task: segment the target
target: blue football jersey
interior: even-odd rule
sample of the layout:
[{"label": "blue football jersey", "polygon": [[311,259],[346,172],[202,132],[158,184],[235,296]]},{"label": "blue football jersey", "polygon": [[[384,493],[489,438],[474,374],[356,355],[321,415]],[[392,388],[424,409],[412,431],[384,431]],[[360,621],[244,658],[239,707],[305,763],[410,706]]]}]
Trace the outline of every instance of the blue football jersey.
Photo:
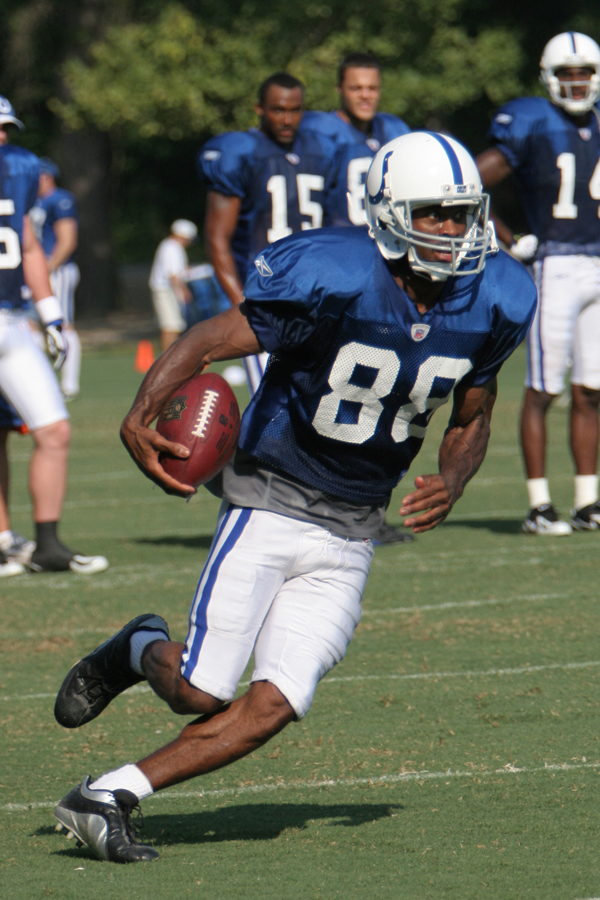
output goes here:
[{"label": "blue football jersey", "polygon": [[530,97],[517,99],[503,106],[496,114],[489,133],[490,140],[506,157],[515,172],[529,226],[540,242],[539,256],[567,253],[600,254],[600,133],[596,113],[590,112],[585,127],[578,127],[572,117],[545,98]]},{"label": "blue football jersey", "polygon": [[330,496],[354,504],[385,504],[421,447],[433,411],[447,401],[457,382],[480,386],[496,375],[504,361],[525,337],[535,310],[537,290],[525,269],[504,252],[488,257],[485,269],[477,276],[449,279],[436,306],[422,317],[409,297],[398,287],[377,247],[365,229],[332,228],[283,240],[260,255],[244,288],[250,324],[264,348],[272,354],[266,373],[243,418],[239,446],[263,465]]},{"label": "blue football jersey", "polygon": [[[35,205],[30,214],[37,236],[43,248],[45,254],[48,258],[54,249],[56,242],[56,237],[53,225],[59,220],[67,218],[74,218],[79,224],[79,219],[76,201],[74,195],[68,191],[57,187],[53,192],[43,197],[38,197]],[[71,257],[66,262],[70,261]]]},{"label": "blue football jersey", "polygon": [[336,173],[335,182],[327,198],[327,223],[334,225],[364,225],[366,221],[365,213],[364,188],[367,172],[373,158],[381,146],[393,139],[410,132],[409,128],[404,121],[393,115],[384,113],[377,113],[374,118],[370,132],[366,134],[345,121],[335,112],[312,111],[305,113],[301,125],[301,130],[305,128],[326,136],[334,142],[336,147],[335,169]]},{"label": "blue football jersey", "polygon": [[0,147],[0,308],[20,308],[27,304],[22,298],[21,289],[24,284],[21,249],[23,233],[23,218],[33,206],[37,196],[39,173],[39,160],[34,154],[23,148],[6,144]]},{"label": "blue football jersey", "polygon": [[323,225],[324,198],[332,180],[334,148],[327,138],[308,132],[298,133],[291,147],[284,149],[258,129],[253,128],[246,132],[225,133],[208,141],[198,155],[198,171],[201,179],[208,184],[210,189],[223,194],[241,198],[242,204],[236,230],[232,240],[232,250],[241,279],[245,280],[249,265],[258,251],[281,238],[303,230],[319,228]]}]

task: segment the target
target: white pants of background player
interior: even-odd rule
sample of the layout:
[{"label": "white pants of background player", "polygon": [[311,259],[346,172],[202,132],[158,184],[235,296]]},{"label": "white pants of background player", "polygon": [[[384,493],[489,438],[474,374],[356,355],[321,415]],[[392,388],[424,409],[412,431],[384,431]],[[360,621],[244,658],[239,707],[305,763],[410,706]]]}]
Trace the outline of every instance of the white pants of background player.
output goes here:
[{"label": "white pants of background player", "polygon": [[35,342],[24,314],[0,311],[0,391],[13,406],[31,431],[44,427],[69,418],[55,374],[46,356]]},{"label": "white pants of background player", "polygon": [[195,687],[223,701],[231,701],[253,651],[255,666],[251,681],[268,681],[277,687],[301,719],[309,709],[319,680],[343,658],[361,615],[361,601],[373,552],[370,540],[343,540],[317,525],[266,511],[233,507],[224,502],[210,554],[200,580],[190,613],[190,626],[181,666],[182,675]]},{"label": "white pants of background player", "polygon": [[152,299],[155,312],[159,328],[161,332],[182,333],[186,330],[187,325],[183,315],[180,302],[174,290],[170,287],[158,289],[151,289]]},{"label": "white pants of background player", "polygon": [[548,257],[534,264],[534,276],[538,292],[538,307],[528,338],[528,363],[526,386],[555,395],[561,394],[568,368],[572,365],[570,383],[596,390],[600,389],[600,258],[580,255]]},{"label": "white pants of background player", "polygon": [[50,276],[50,280],[53,291],[59,302],[61,307],[68,345],[68,353],[61,370],[61,387],[65,397],[75,397],[80,391],[81,345],[79,337],[74,327],[74,295],[80,279],[79,267],[73,262],[68,262],[55,270]]},{"label": "white pants of background player", "polygon": [[269,357],[268,353],[264,352],[258,355],[250,356],[241,359],[245,370],[250,396],[253,397],[257,390],[265,370]]}]

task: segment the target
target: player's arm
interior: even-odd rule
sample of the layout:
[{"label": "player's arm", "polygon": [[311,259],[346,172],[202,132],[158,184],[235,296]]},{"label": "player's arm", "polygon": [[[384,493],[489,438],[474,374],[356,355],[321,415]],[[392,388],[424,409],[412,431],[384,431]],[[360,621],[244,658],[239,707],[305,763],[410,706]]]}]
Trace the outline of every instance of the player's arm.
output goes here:
[{"label": "player's arm", "polygon": [[183,445],[170,442],[149,427],[174,391],[193,378],[212,362],[237,358],[261,352],[262,348],[248,322],[244,305],[238,305],[223,313],[195,325],[165,351],[149,370],[139,390],[132,407],[121,427],[121,438],[132,458],[144,474],[169,493],[186,496],[196,492],[192,486],[182,484],[167,474],[159,463],[158,454],[164,451],[183,459],[190,453]]},{"label": "player's arm", "polygon": [[237,225],[241,208],[241,198],[237,196],[229,196],[213,191],[209,191],[207,197],[207,209],[205,223],[205,245],[209,259],[214,269],[217,280],[227,295],[232,305],[238,305],[243,302],[242,284],[231,249],[231,244]]},{"label": "player's arm", "polygon": [[[493,146],[477,156],[475,160],[479,171],[484,189],[492,188],[501,182],[513,172],[512,167],[502,152]],[[494,223],[497,236],[507,247],[511,247],[515,242],[515,235],[508,225],[492,211],[490,217]]]},{"label": "player's arm", "polygon": [[78,224],[76,219],[71,217],[65,217],[56,221],[53,226],[53,230],[56,238],[56,242],[52,252],[47,261],[48,268],[51,273],[68,260],[77,248],[78,240]]},{"label": "player's arm", "polygon": [[454,405],[450,421],[439,450],[439,474],[419,476],[415,479],[416,490],[403,499],[400,514],[408,517],[404,524],[416,533],[432,529],[446,518],[455,502],[460,498],[468,482],[478,470],[485,456],[490,434],[490,422],[497,391],[497,382],[495,377],[481,387],[461,387],[460,383],[454,391]]},{"label": "player's arm", "polygon": [[64,335],[61,330],[63,318],[60,304],[53,294],[50,284],[46,257],[36,237],[29,217],[25,215],[23,219],[22,252],[23,273],[25,282],[31,291],[39,315],[45,330],[48,350],[54,361],[54,365],[57,369],[61,367],[66,357],[68,347]]}]

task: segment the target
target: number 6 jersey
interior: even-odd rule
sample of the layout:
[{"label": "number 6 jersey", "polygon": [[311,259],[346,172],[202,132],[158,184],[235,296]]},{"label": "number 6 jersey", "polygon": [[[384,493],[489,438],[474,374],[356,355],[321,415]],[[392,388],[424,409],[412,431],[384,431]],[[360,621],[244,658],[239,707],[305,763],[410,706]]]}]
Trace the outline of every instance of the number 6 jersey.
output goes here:
[{"label": "number 6 jersey", "polygon": [[252,128],[245,132],[224,133],[208,141],[199,153],[197,162],[199,177],[214,191],[229,196],[238,196],[242,201],[239,219],[232,241],[232,250],[242,282],[247,276],[248,268],[258,251],[281,238],[302,230],[320,228],[323,223],[325,198],[333,176],[335,147],[328,138],[309,132],[298,133],[290,147],[283,148],[259,129]]},{"label": "number 6 jersey", "polygon": [[584,125],[545,98],[531,97],[513,100],[497,111],[489,133],[491,142],[507,159],[514,171],[520,187],[523,204],[532,232],[536,234],[540,243],[536,257],[579,254],[600,256],[600,134],[598,122],[599,110],[595,106],[588,114]]},{"label": "number 6 jersey", "polygon": [[21,289],[24,284],[21,249],[23,224],[23,217],[33,207],[37,196],[39,173],[39,160],[32,152],[17,146],[5,145],[0,148],[0,309],[16,309],[24,306],[25,302],[22,298]]},{"label": "number 6 jersey", "polygon": [[486,267],[478,276],[449,279],[436,306],[423,316],[395,281],[377,247],[365,230],[341,227],[289,237],[264,252],[256,261],[244,289],[249,323],[271,359],[260,386],[243,417],[239,446],[244,457],[322,494],[356,506],[384,506],[421,447],[429,420],[436,408],[446,403],[457,382],[480,386],[491,379],[527,333],[537,302],[534,284],[524,268],[504,252],[488,257]]}]

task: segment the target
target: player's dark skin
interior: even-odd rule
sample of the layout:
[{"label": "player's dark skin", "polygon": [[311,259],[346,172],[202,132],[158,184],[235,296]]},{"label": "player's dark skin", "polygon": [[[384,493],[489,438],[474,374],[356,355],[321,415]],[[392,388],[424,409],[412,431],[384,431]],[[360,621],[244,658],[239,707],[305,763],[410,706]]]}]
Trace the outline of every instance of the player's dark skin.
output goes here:
[{"label": "player's dark skin", "polygon": [[[237,226],[242,204],[241,198],[222,194],[216,191],[208,191],[205,224],[205,243],[209,259],[214,268],[217,279],[233,305],[239,304],[243,301],[242,284],[231,249],[231,243]],[[303,92],[301,88],[286,88],[276,85],[270,85],[267,90],[264,102],[255,104],[255,110],[260,120],[260,130],[281,147],[286,148],[293,144],[304,112]]]},{"label": "player's dark skin", "polygon": [[[184,644],[177,642],[154,642],[146,648],[141,664],[152,688],[177,714],[198,714],[202,717],[187,725],[175,740],[137,763],[156,791],[229,764],[260,747],[296,717],[291,706],[275,686],[267,682],[254,682],[244,696],[227,704],[194,687],[181,676],[180,665]],[[179,483],[165,473],[157,458],[162,450],[184,459],[190,453],[183,445],[170,442],[149,427],[173,392],[211,363],[261,352],[261,347],[247,321],[244,303],[193,327],[159,358],[147,375],[120,432],[124,443],[140,470],[167,491],[185,497],[195,492],[193,487]],[[451,418],[439,450],[439,474],[419,476],[415,481],[415,490],[404,498],[400,512],[407,517],[405,524],[416,532],[430,530],[444,520],[483,460],[489,438],[491,416],[497,390],[495,379],[480,387],[456,387]],[[422,312],[434,306],[444,285],[414,278],[406,265],[389,266],[394,278]],[[466,225],[438,208],[429,210],[412,224],[429,234],[462,235]],[[435,257],[446,262],[445,253]]]},{"label": "player's dark skin", "polygon": [[337,91],[340,97],[341,106],[337,113],[342,120],[350,124],[367,135],[371,132],[372,122],[376,114],[379,102],[381,90],[381,78],[379,69],[375,67],[360,67],[348,66],[344,72],[343,79],[337,86]]},{"label": "player's dark skin", "polygon": [[[592,475],[596,474],[600,434],[599,410],[600,406],[600,391],[572,384],[571,388],[570,445],[577,475]],[[556,395],[526,387],[524,395],[520,427],[522,450],[527,479],[545,478],[547,437],[546,430],[546,414]],[[511,165],[502,152],[496,148],[489,148],[477,157],[476,161],[484,188],[493,188],[513,172]],[[588,81],[593,71],[584,67],[567,67],[556,72],[560,82]],[[495,214],[493,218],[498,238],[510,248],[515,239],[513,231]],[[593,113],[589,112],[579,116],[570,116],[578,127],[584,127]],[[576,86],[571,87],[573,100],[583,99],[586,91],[585,86]],[[566,97],[566,87],[560,91]]]}]

